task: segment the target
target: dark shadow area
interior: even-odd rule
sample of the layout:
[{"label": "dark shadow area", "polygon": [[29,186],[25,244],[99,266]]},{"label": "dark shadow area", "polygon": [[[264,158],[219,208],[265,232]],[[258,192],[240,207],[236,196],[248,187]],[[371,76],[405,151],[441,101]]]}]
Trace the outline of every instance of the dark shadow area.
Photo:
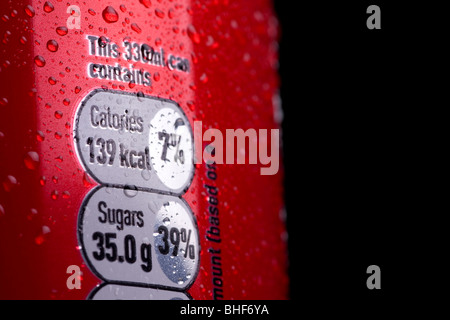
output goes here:
[{"label": "dark shadow area", "polygon": [[[417,116],[415,106],[421,97],[410,95],[415,87],[411,53],[420,34],[409,29],[402,19],[408,13],[383,1],[376,1],[382,11],[382,30],[369,30],[366,25],[368,2],[299,4],[295,6],[287,1],[273,1],[281,25],[280,58],[281,96],[284,114],[283,128],[283,150],[285,171],[285,190],[290,261],[291,300],[320,298],[354,299],[363,302],[396,294],[408,286],[408,276],[403,267],[417,260],[411,253],[417,242],[409,226],[414,223],[422,203],[418,194],[418,177],[413,173],[416,159],[414,144],[419,133],[412,120]],[[382,269],[384,290],[367,290],[367,267],[374,264]]]}]

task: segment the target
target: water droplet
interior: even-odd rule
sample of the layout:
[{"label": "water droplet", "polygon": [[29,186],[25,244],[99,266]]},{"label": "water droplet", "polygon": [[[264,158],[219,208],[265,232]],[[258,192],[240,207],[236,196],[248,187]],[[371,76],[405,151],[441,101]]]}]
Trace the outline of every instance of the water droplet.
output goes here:
[{"label": "water droplet", "polygon": [[42,227],[42,234],[44,235],[50,233],[51,229],[47,226],[45,225],[43,226]]},{"label": "water droplet", "polygon": [[139,34],[143,32],[142,31],[140,27],[135,23],[132,23],[131,25],[131,29]]},{"label": "water droplet", "polygon": [[123,190],[123,191],[125,195],[126,196],[131,198],[134,197],[138,194],[138,190],[136,186],[132,185],[126,185]]},{"label": "water droplet", "polygon": [[20,43],[25,44],[29,41],[28,40],[25,36],[22,36],[20,39]]},{"label": "water droplet", "polygon": [[147,8],[150,8],[151,5],[151,1],[149,0],[140,0],[138,1],[142,4]]},{"label": "water droplet", "polygon": [[1,106],[5,106],[9,103],[8,102],[7,98],[1,98],[0,100],[0,104]]},{"label": "water droplet", "polygon": [[37,131],[36,133],[36,137],[37,141],[41,142],[45,140],[45,136],[43,132],[41,131]]},{"label": "water droplet", "polygon": [[197,44],[200,43],[200,36],[197,32],[194,26],[190,24],[187,28],[187,33],[189,37],[193,42]]},{"label": "water droplet", "polygon": [[136,95],[137,97],[139,102],[145,101],[143,99],[145,96],[143,92],[141,91],[137,92]]},{"label": "water droplet", "polygon": [[37,245],[41,245],[44,241],[44,237],[41,233],[41,235],[38,235],[37,238],[36,236],[34,240]]},{"label": "water droplet", "polygon": [[38,214],[38,210],[34,208],[32,208],[31,207],[30,212],[27,216],[27,219],[31,221],[35,215],[36,216]]},{"label": "water droplet", "polygon": [[206,74],[204,73],[200,76],[199,80],[203,83],[207,83],[208,82],[208,78]]},{"label": "water droplet", "polygon": [[70,194],[69,191],[64,191],[62,195],[63,198],[66,199],[70,198]]},{"label": "water droplet", "polygon": [[34,8],[30,5],[26,5],[28,6],[25,6],[24,10],[26,14],[30,17],[34,17],[35,16],[35,12]]},{"label": "water droplet", "polygon": [[56,119],[61,119],[63,116],[63,112],[61,111],[55,111],[54,115]]},{"label": "water droplet", "polygon": [[53,200],[57,200],[59,196],[59,194],[57,190],[53,190],[51,193],[51,197]]},{"label": "water droplet", "polygon": [[0,206],[0,216],[5,215],[5,210],[3,206],[1,204]]},{"label": "water droplet", "polygon": [[12,189],[13,188],[18,184],[17,180],[14,176],[10,175],[8,175],[3,183],[3,187],[6,192],[10,192]]},{"label": "water droplet", "polygon": [[86,187],[90,187],[94,185],[94,183],[86,172],[83,175],[83,185]]},{"label": "water droplet", "polygon": [[108,6],[103,10],[102,15],[104,20],[108,23],[114,23],[118,21],[119,17],[118,13],[116,11],[113,7],[109,6]]},{"label": "water droplet", "polygon": [[157,214],[155,213],[159,210],[158,209],[155,203],[153,202],[149,202],[148,205],[147,204],[149,210],[154,214]]},{"label": "water droplet", "polygon": [[147,181],[150,179],[151,175],[150,176],[150,171],[148,170],[142,170],[141,173],[142,178]]},{"label": "water droplet", "polygon": [[98,41],[98,45],[103,48],[105,48],[107,46],[108,40],[105,36],[100,36],[102,37],[99,37]]},{"label": "water droplet", "polygon": [[63,100],[63,104],[66,106],[69,106],[70,104],[70,99],[66,98]]},{"label": "water droplet", "polygon": [[174,16],[175,12],[173,8],[169,9],[168,13],[168,17],[172,19]]},{"label": "water droplet", "polygon": [[81,90],[81,87],[80,86],[76,86],[74,91],[77,95]]},{"label": "water droplet", "polygon": [[34,58],[35,64],[39,67],[44,67],[46,63],[45,59],[42,56],[38,55]]},{"label": "water droplet", "polygon": [[48,81],[51,85],[55,85],[57,83],[57,79],[56,78],[51,76],[51,77],[48,78]]},{"label": "water droplet", "polygon": [[39,162],[39,155],[38,153],[33,151],[29,151],[25,156],[24,161],[26,167],[31,170],[35,170],[38,166]]},{"label": "water droplet", "polygon": [[187,101],[187,103],[186,103],[188,107],[191,111],[194,111],[195,109],[195,105],[193,101]]},{"label": "water droplet", "polygon": [[170,219],[167,217],[163,219],[164,226],[165,224],[167,227],[170,223]]},{"label": "water droplet", "polygon": [[166,17],[165,16],[165,13],[161,10],[159,9],[155,9],[155,13],[157,17],[162,18]]},{"label": "water droplet", "polygon": [[160,76],[159,72],[155,72],[153,76],[153,78],[155,81],[159,81],[160,80]]},{"label": "water droplet", "polygon": [[97,15],[96,14],[96,12],[92,9],[88,9],[88,13],[93,16]]},{"label": "water droplet", "polygon": [[179,280],[177,283],[180,285],[181,285],[185,282],[183,280]]},{"label": "water droplet", "polygon": [[49,40],[47,43],[47,49],[52,52],[56,52],[58,50],[59,46],[58,42],[54,40]]},{"label": "water droplet", "polygon": [[57,34],[61,36],[65,36],[68,32],[68,28],[64,26],[59,26],[61,27],[57,27],[56,30]]},{"label": "water droplet", "polygon": [[54,9],[54,8],[53,4],[48,1],[44,4],[43,8],[46,13],[49,13],[53,11]]},{"label": "water droplet", "polygon": [[43,186],[46,184],[46,177],[44,176],[42,176],[39,180],[40,185]]},{"label": "water droplet", "polygon": [[120,5],[120,9],[122,12],[126,12],[126,9],[125,5],[121,4],[123,5]]},{"label": "water droplet", "polygon": [[54,135],[57,140],[60,140],[62,137],[62,133],[60,132],[55,132],[55,134]]}]

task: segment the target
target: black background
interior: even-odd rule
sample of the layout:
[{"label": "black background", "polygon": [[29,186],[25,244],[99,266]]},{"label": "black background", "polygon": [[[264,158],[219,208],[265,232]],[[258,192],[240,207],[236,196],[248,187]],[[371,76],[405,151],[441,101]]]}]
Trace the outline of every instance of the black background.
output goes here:
[{"label": "black background", "polygon": [[[291,299],[306,301],[349,301],[375,307],[389,305],[406,296],[422,296],[425,292],[424,287],[435,284],[443,276],[432,262],[434,245],[430,241],[435,204],[427,198],[431,183],[423,181],[431,175],[424,160],[429,154],[425,147],[429,141],[425,138],[430,124],[428,112],[436,103],[427,91],[429,83],[436,78],[430,73],[436,71],[434,38],[440,30],[438,12],[444,9],[430,3],[425,7],[402,1],[320,1],[309,3],[277,0],[274,4],[281,26],[280,59],[281,93],[284,115],[283,128],[283,147],[285,174],[285,188],[290,261]],[[366,27],[367,7],[373,3],[381,8],[381,30],[370,30]],[[366,288],[367,267],[373,264],[381,267],[381,290],[370,290]]]}]

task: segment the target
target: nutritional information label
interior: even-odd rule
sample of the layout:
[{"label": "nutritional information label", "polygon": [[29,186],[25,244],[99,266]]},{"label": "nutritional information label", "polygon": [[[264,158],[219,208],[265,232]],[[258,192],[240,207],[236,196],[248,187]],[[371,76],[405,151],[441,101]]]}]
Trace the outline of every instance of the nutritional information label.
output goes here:
[{"label": "nutritional information label", "polygon": [[102,299],[189,299],[189,296],[178,291],[186,290],[195,280],[199,268],[200,248],[197,224],[190,208],[181,196],[187,189],[194,175],[193,154],[193,134],[188,120],[179,106],[173,101],[113,91],[95,90],[84,99],[78,108],[74,125],[77,154],[84,168],[100,185],[87,194],[81,206],[78,219],[78,237],[84,258],[89,267],[104,283],[93,291],[89,298]]}]

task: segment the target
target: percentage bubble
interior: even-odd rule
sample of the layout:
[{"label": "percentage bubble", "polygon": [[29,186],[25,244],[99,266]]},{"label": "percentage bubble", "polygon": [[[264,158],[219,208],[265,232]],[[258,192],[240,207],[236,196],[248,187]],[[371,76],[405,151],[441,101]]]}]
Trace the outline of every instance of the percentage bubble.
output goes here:
[{"label": "percentage bubble", "polygon": [[194,170],[193,163],[193,134],[188,121],[181,112],[168,108],[161,108],[153,118],[150,124],[150,132],[149,139],[151,159],[151,165],[159,179],[168,187],[172,189],[177,189],[188,183],[192,176]]},{"label": "percentage bubble", "polygon": [[180,284],[189,279],[193,276],[194,267],[198,265],[198,257],[199,244],[198,231],[189,224],[183,221],[178,218],[184,210],[179,203],[170,201],[162,206],[157,214],[157,222],[154,233],[155,239],[154,240],[157,258],[162,270],[167,271],[166,276],[173,281]]},{"label": "percentage bubble", "polygon": [[[158,226],[158,233],[163,236],[161,240],[163,244],[158,246],[159,252],[164,255],[170,254],[171,248],[170,244],[172,244],[172,256],[178,256],[180,250],[184,255],[186,259],[189,251],[189,259],[195,259],[195,245],[190,244],[190,240],[192,231],[190,228],[186,239],[186,229],[184,228],[179,229],[175,227],[169,229],[164,226]],[[179,250],[180,244],[182,242],[186,244],[184,249]]]}]

